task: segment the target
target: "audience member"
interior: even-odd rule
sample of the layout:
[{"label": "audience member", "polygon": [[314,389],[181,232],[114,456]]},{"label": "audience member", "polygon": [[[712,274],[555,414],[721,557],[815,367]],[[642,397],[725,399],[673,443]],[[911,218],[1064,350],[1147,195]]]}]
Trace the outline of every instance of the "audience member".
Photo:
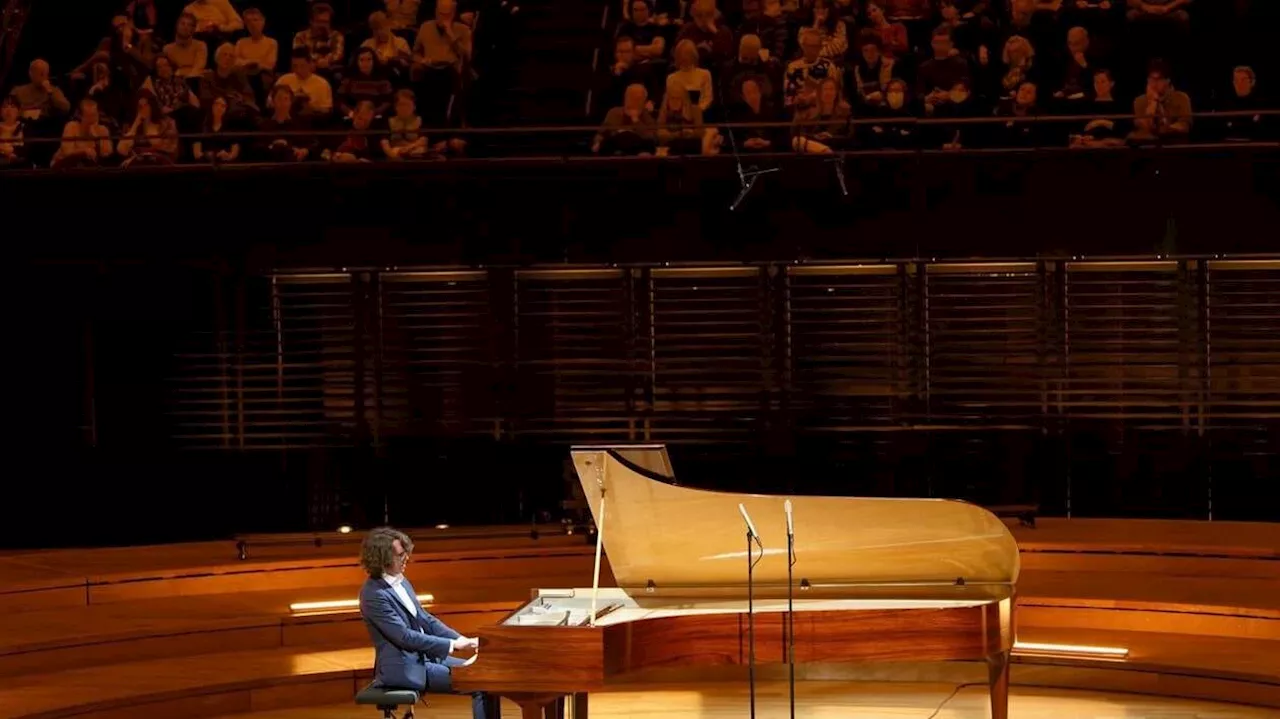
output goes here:
[{"label": "audience member", "polygon": [[958,84],[963,83],[967,88],[971,86],[971,77],[969,64],[953,45],[950,28],[941,25],[933,31],[931,41],[932,57],[920,65],[917,78],[917,94],[927,106],[947,102],[947,97]]},{"label": "audience member", "polygon": [[241,149],[239,142],[225,135],[229,130],[227,115],[229,106],[225,97],[214,97],[209,106],[209,111],[200,138],[192,143],[192,156],[198,162],[222,163],[233,162],[239,158]]},{"label": "audience member", "polygon": [[667,78],[665,91],[670,92],[672,88],[678,88],[687,93],[689,98],[704,113],[711,107],[714,101],[713,83],[710,73],[707,69],[698,66],[698,52],[693,42],[687,39],[679,42],[673,50],[675,69]]},{"label": "audience member", "polygon": [[658,115],[657,153],[661,155],[692,155],[712,153],[711,138],[714,131],[703,127],[702,111],[690,100],[687,92],[682,87],[669,87]]},{"label": "audience member", "polygon": [[395,114],[388,119],[389,135],[380,141],[385,156],[391,160],[424,159],[429,157],[428,137],[423,133],[423,125],[421,117],[416,112],[415,96],[411,90],[401,90],[396,93],[395,106]]},{"label": "audience member", "polygon": [[189,13],[184,12],[177,22],[174,41],[163,46],[163,54],[172,63],[174,75],[179,78],[198,77],[207,69],[208,49],[205,42],[195,38],[196,18]]},{"label": "audience member", "polygon": [[261,75],[264,84],[270,84],[279,62],[279,44],[275,39],[265,35],[266,19],[262,11],[256,8],[249,8],[243,15],[248,35],[237,40],[235,48],[236,63],[251,77]]},{"label": "audience member", "polygon": [[898,22],[891,22],[885,12],[879,0],[872,0],[865,5],[865,12],[869,29],[879,36],[882,53],[892,60],[910,53],[909,37],[905,25]]},{"label": "audience member", "polygon": [[836,59],[843,58],[848,49],[845,24],[839,20],[832,8],[829,0],[813,0],[810,10],[811,17],[806,26],[812,30],[816,31],[821,41],[820,56]]},{"label": "audience member", "polygon": [[851,111],[849,106],[840,96],[840,83],[832,77],[819,82],[816,92],[798,101],[794,118],[793,149],[806,154],[828,154],[848,146],[851,134]]},{"label": "audience member", "polygon": [[1270,134],[1269,130],[1274,120],[1256,112],[1265,109],[1265,103],[1256,90],[1257,77],[1251,66],[1238,66],[1232,70],[1232,87],[1219,102],[1219,110],[1232,113],[1251,112],[1256,114],[1230,116],[1222,119],[1222,138],[1231,141],[1255,141],[1269,139]]},{"label": "audience member", "polygon": [[695,0],[691,13],[693,22],[684,24],[677,37],[677,46],[684,41],[692,42],[698,51],[699,63],[706,67],[716,67],[731,60],[734,55],[734,41],[732,32],[725,26],[717,24],[717,12],[714,0]]},{"label": "audience member", "polygon": [[202,104],[207,105],[211,99],[216,97],[224,99],[228,105],[228,111],[232,118],[244,118],[257,115],[259,111],[255,93],[244,71],[238,66],[235,48],[230,43],[224,43],[215,52],[215,68],[205,73],[201,82],[201,92]]},{"label": "audience member", "polygon": [[393,72],[407,71],[412,61],[412,50],[407,40],[394,32],[394,28],[386,13],[378,11],[371,14],[368,19],[372,36],[362,43],[361,47],[371,49],[382,66]]},{"label": "audience member", "polygon": [[1149,69],[1146,92],[1134,100],[1133,109],[1135,127],[1130,139],[1140,142],[1160,141],[1165,142],[1174,142],[1186,140],[1192,127],[1192,104],[1187,94],[1173,88],[1167,65],[1161,61],[1154,61]]},{"label": "audience member", "polygon": [[802,53],[801,57],[793,61],[787,66],[784,81],[784,106],[791,109],[802,92],[815,93],[819,83],[828,78],[842,80],[841,66],[830,58],[821,56],[822,42],[820,34],[812,28],[805,28],[800,31],[799,42]]},{"label": "audience member", "polygon": [[333,110],[334,102],[332,87],[328,80],[316,73],[313,57],[305,48],[297,48],[292,61],[292,71],[280,77],[276,85],[290,88],[294,100],[298,107],[298,112],[303,115],[326,115]]},{"label": "audience member", "polygon": [[132,123],[123,133],[117,148],[118,153],[124,160],[123,166],[171,164],[177,159],[179,148],[179,139],[177,127],[172,119],[164,115],[156,95],[144,91],[139,95],[136,114]]},{"label": "audience member", "polygon": [[79,105],[79,115],[65,125],[62,135],[62,141],[52,160],[52,166],[59,169],[71,167],[96,165],[112,156],[113,152],[109,129],[102,123],[97,103],[91,98],[83,98]]},{"label": "audience member", "polygon": [[25,163],[24,131],[21,115],[21,108],[15,96],[10,95],[0,98],[0,167],[16,167]]},{"label": "audience member", "polygon": [[393,32],[409,32],[416,33],[419,25],[418,19],[421,0],[385,0],[386,15],[390,23],[390,27]]},{"label": "audience member", "polygon": [[629,37],[634,41],[637,57],[642,61],[659,60],[665,56],[666,47],[662,29],[652,18],[652,8],[648,0],[631,0],[631,18],[619,26],[618,37]]},{"label": "audience member", "polygon": [[343,163],[358,162],[369,162],[374,159],[376,150],[379,146],[372,134],[375,112],[373,103],[367,100],[362,100],[357,105],[352,115],[351,131],[333,151],[325,149],[322,153],[322,159]]},{"label": "audience member", "polygon": [[[731,108],[731,117],[734,122],[748,124],[761,124],[778,122],[779,118],[774,107],[768,103],[766,94],[756,78],[748,77],[742,80],[739,90],[741,100]],[[761,152],[775,149],[776,145],[775,140],[778,134],[777,129],[766,127],[755,127],[742,130],[730,130],[736,133],[737,149],[753,152]]]},{"label": "audience member", "polygon": [[741,101],[740,91],[744,81],[750,79],[755,81],[758,89],[768,97],[774,97],[775,84],[772,78],[777,64],[765,59],[772,56],[761,47],[760,38],[751,34],[746,34],[740,39],[738,53],[734,62],[727,66],[724,76],[728,78],[728,95],[725,102],[731,105]]},{"label": "audience member", "polygon": [[144,83],[143,90],[154,94],[160,103],[163,114],[174,118],[182,128],[195,128],[195,121],[199,116],[200,100],[187,83],[175,74],[173,63],[167,56],[162,55],[156,59],[153,76]]},{"label": "audience member", "polygon": [[783,14],[780,0],[744,0],[743,5],[745,20],[739,28],[740,37],[751,35],[757,36],[761,51],[760,59],[776,64],[785,63],[789,42],[787,22]]},{"label": "audience member", "polygon": [[375,117],[385,117],[391,109],[394,88],[377,61],[374,51],[363,46],[357,53],[354,69],[343,80],[339,88],[340,108],[341,114],[346,117],[353,116],[361,103],[366,101],[371,102]]},{"label": "audience member", "polygon": [[259,123],[261,153],[266,159],[277,162],[300,162],[308,159],[314,146],[314,139],[303,134],[309,128],[307,123],[294,116],[293,109],[295,102],[294,93],[287,84],[279,84],[271,91],[272,113]]},{"label": "audience member", "polygon": [[856,61],[852,63],[849,78],[853,91],[851,95],[859,107],[866,109],[878,107],[885,102],[884,94],[891,80],[896,77],[896,62],[891,58],[884,56],[881,52],[879,37],[873,33],[862,35],[861,44]]},{"label": "audience member", "polygon": [[[1081,134],[1071,136],[1069,140],[1072,147],[1102,147],[1122,145],[1128,133],[1127,121],[1113,117],[1101,117],[1088,121]],[[1098,69],[1092,74],[1093,83],[1092,100],[1087,107],[1088,114],[1104,116],[1118,116],[1128,114],[1128,108],[1123,107],[1114,96],[1115,81],[1110,71],[1106,69]]]},{"label": "audience member", "polygon": [[232,6],[229,0],[194,0],[184,8],[183,13],[192,15],[196,22],[195,33],[203,35],[207,35],[224,42],[229,35],[244,28],[244,23],[241,17]]},{"label": "audience member", "polygon": [[327,2],[313,4],[310,11],[310,22],[308,28],[297,33],[294,37],[292,45],[295,51],[301,50],[307,53],[313,63],[313,71],[328,75],[341,68],[345,54],[344,35],[332,27],[333,9]]},{"label": "audience member", "polygon": [[652,115],[646,107],[648,100],[648,93],[642,85],[636,84],[627,88],[622,106],[612,108],[608,113],[592,144],[592,153],[608,155],[646,155],[654,153],[656,149],[656,123]]},{"label": "audience member", "polygon": [[39,121],[64,115],[70,111],[71,105],[64,93],[49,80],[50,68],[47,62],[42,59],[36,59],[30,64],[28,76],[30,81],[26,84],[15,86],[10,93],[18,102],[23,117],[28,120]]}]

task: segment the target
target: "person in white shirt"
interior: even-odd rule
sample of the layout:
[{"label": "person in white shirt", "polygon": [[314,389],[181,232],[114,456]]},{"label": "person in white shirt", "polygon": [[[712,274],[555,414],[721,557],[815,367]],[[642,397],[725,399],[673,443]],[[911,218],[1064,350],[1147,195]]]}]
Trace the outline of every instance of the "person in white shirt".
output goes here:
[{"label": "person in white shirt", "polygon": [[[479,640],[461,635],[425,610],[404,573],[413,549],[413,541],[405,534],[388,526],[371,530],[362,543],[361,563],[369,577],[361,589],[359,603],[361,613],[375,648],[375,686],[452,694],[452,668],[466,665],[475,659],[465,660],[450,655],[460,650],[478,650]],[[473,719],[500,719],[499,699],[481,692],[472,693]]]},{"label": "person in white shirt", "polygon": [[276,84],[289,87],[300,103],[300,112],[315,115],[327,114],[331,112],[334,104],[332,87],[328,81],[315,73],[315,65],[309,53],[303,49],[295,50],[292,62],[292,72],[280,77]]},{"label": "person in white shirt", "polygon": [[202,34],[221,34],[226,35],[244,29],[244,24],[241,17],[232,6],[228,0],[194,0],[185,7],[183,12],[193,15],[196,20],[196,32]]}]

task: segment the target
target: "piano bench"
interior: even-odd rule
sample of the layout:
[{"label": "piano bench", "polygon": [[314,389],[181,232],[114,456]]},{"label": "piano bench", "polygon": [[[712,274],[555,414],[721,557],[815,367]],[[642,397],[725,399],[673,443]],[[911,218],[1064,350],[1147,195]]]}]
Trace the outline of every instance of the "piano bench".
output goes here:
[{"label": "piano bench", "polygon": [[420,701],[420,693],[414,690],[383,687],[378,687],[371,684],[356,695],[355,701],[356,705],[372,705],[383,712],[384,719],[392,719],[397,708],[401,706],[409,706],[404,717],[412,717],[414,706]]}]

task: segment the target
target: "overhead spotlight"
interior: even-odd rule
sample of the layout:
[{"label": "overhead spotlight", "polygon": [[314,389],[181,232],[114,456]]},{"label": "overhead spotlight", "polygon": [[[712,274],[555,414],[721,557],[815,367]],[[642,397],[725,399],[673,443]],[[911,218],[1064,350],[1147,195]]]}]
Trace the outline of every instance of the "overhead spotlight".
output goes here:
[{"label": "overhead spotlight", "polygon": [[348,534],[352,532],[352,527],[349,525],[343,525],[339,527],[337,531],[341,534]]},{"label": "overhead spotlight", "polygon": [[434,527],[438,530],[445,530],[449,529],[449,525],[446,523],[440,523],[442,524],[438,524]]}]

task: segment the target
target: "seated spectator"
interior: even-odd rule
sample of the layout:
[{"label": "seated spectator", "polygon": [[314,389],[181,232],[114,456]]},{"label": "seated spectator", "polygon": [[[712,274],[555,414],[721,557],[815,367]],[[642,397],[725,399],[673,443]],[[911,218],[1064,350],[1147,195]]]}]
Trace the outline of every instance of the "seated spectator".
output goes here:
[{"label": "seated spectator", "polygon": [[1032,148],[1044,145],[1050,134],[1043,123],[1035,121],[1039,114],[1037,106],[1038,96],[1038,89],[1034,82],[1023,82],[1011,100],[1000,104],[996,112],[996,116],[1011,118],[1009,122],[998,128],[992,143],[999,147],[1018,148]]},{"label": "seated spectator", "polygon": [[653,67],[651,63],[640,62],[635,53],[635,44],[631,37],[621,36],[615,40],[614,61],[609,67],[608,81],[601,94],[600,105],[607,108],[621,105],[627,87],[633,84],[642,84],[649,90],[653,85]]},{"label": "seated spectator", "polygon": [[1092,82],[1089,53],[1090,39],[1087,30],[1081,27],[1073,27],[1067,33],[1067,48],[1068,56],[1062,74],[1062,85],[1054,94],[1054,98],[1067,103],[1078,103],[1087,101],[1092,88]]},{"label": "seated spectator", "polygon": [[233,119],[242,119],[252,116],[256,116],[259,112],[255,93],[244,71],[238,67],[235,48],[230,43],[223,43],[215,53],[215,68],[205,73],[201,83],[202,104],[208,104],[210,100],[216,97],[226,99],[229,113]]},{"label": "seated spectator", "polygon": [[198,126],[200,102],[198,97],[184,80],[176,75],[172,63],[167,56],[162,55],[156,59],[154,74],[143,86],[142,91],[154,94],[159,101],[164,115],[174,118],[179,126],[190,129]]},{"label": "seated spectator", "polygon": [[[916,124],[911,122],[886,122],[882,124],[871,124],[862,135],[862,142],[865,146],[873,148],[905,148],[911,146],[916,136]],[[874,117],[892,120],[904,120],[912,117],[906,80],[898,78],[890,80],[885,90],[885,103],[870,108]]]},{"label": "seated spectator", "polygon": [[648,0],[631,0],[631,19],[619,25],[617,37],[630,37],[634,42],[637,57],[643,62],[665,58],[666,46],[662,29],[652,18],[652,8]]},{"label": "seated spectator", "polygon": [[437,4],[435,18],[422,25],[413,48],[413,60],[415,69],[419,67],[432,70],[450,68],[459,75],[470,61],[472,54],[472,40],[470,28],[455,21],[456,5],[454,0],[439,0]]},{"label": "seated spectator", "polygon": [[[1103,147],[1123,145],[1127,130],[1128,121],[1111,117],[1104,117],[1088,121],[1081,134],[1070,136],[1070,147]],[[1093,84],[1092,99],[1085,108],[1089,114],[1108,116],[1118,116],[1128,114],[1128,109],[1121,106],[1114,96],[1115,82],[1111,72],[1106,69],[1098,69],[1092,74]]]},{"label": "seated spectator", "polygon": [[292,45],[294,51],[305,51],[313,63],[313,71],[325,75],[329,75],[341,68],[345,54],[344,34],[332,28],[333,10],[329,4],[321,2],[312,5],[310,12],[310,23],[308,28],[297,33],[294,37]]},{"label": "seated spectator", "polygon": [[999,80],[999,86],[995,88],[992,97],[996,99],[1012,99],[1024,83],[1037,81],[1039,77],[1038,67],[1035,62],[1036,52],[1030,41],[1018,34],[1008,38],[1001,52],[1001,74]]},{"label": "seated spectator", "polygon": [[192,156],[198,162],[208,162],[216,164],[236,161],[240,155],[241,148],[238,140],[225,136],[230,129],[228,117],[228,101],[222,97],[214,97],[209,106],[208,115],[201,133],[202,137],[192,143]]},{"label": "seated spectator", "polygon": [[706,67],[717,67],[731,60],[734,55],[734,41],[732,32],[725,26],[717,24],[716,16],[717,12],[714,0],[696,0],[691,11],[693,21],[683,25],[677,37],[677,45],[686,40],[693,43],[699,54],[699,63]]},{"label": "seated spectator", "polygon": [[910,45],[906,28],[903,24],[889,20],[879,0],[872,0],[866,4],[865,9],[867,28],[879,35],[881,50],[884,56],[893,59],[907,56],[910,52]]},{"label": "seated spectator", "polygon": [[[975,99],[968,79],[960,78],[946,93],[935,93],[924,99],[925,114],[932,119],[966,119],[979,117],[984,115]],[[931,145],[939,146],[943,149],[959,149],[976,144],[985,127],[963,123],[926,125],[922,140]]]},{"label": "seated spectator", "polygon": [[294,100],[298,107],[298,113],[302,115],[318,116],[330,114],[334,107],[334,101],[332,87],[328,80],[316,73],[312,55],[304,48],[295,49],[295,54],[292,60],[292,72],[284,75],[277,81],[277,87],[284,86],[290,88]]},{"label": "seated spectator", "polygon": [[0,98],[0,168],[21,166],[25,164],[24,130],[21,115],[21,109],[17,100],[14,96],[10,95]]},{"label": "seated spectator", "polygon": [[394,88],[377,61],[373,50],[363,46],[357,53],[355,67],[343,80],[339,88],[339,105],[341,113],[344,117],[353,117],[360,103],[366,101],[372,103],[375,117],[384,117],[390,112]]},{"label": "seated spectator", "polygon": [[81,80],[91,75],[96,64],[105,64],[111,73],[112,82],[132,97],[141,87],[149,75],[160,50],[154,41],[151,33],[140,33],[124,14],[112,19],[112,33],[102,40],[92,56],[70,73],[73,80]]},{"label": "seated spectator", "polygon": [[1192,0],[1128,0],[1127,18],[1131,21],[1155,23],[1173,23],[1184,27],[1190,24],[1190,16],[1186,8],[1191,4]]},{"label": "seated spectator", "polygon": [[971,9],[966,12],[963,8],[962,0],[939,0],[939,13],[943,24],[951,29],[954,43],[957,49],[966,54],[976,55],[981,47],[985,47],[988,35],[994,31],[994,24],[988,19],[975,16]]},{"label": "seated spectator", "polygon": [[[1232,73],[1232,89],[1219,103],[1219,110],[1226,112],[1251,112],[1267,109],[1266,103],[1256,91],[1256,74],[1250,66],[1237,66]],[[1229,141],[1256,141],[1270,139],[1271,120],[1275,119],[1259,114],[1222,118],[1223,138]]]},{"label": "seated spectator", "polygon": [[174,41],[163,46],[163,54],[172,63],[174,75],[179,78],[198,77],[206,70],[208,51],[206,43],[194,37],[196,18],[188,13],[183,13],[177,22]]},{"label": "seated spectator", "polygon": [[953,45],[950,27],[940,26],[933,31],[931,39],[932,57],[919,66],[917,77],[917,94],[925,104],[927,110],[930,104],[945,103],[953,88],[962,82],[967,89],[972,86],[969,64]]},{"label": "seated spectator", "polygon": [[701,110],[691,102],[686,92],[681,87],[669,88],[665,95],[657,120],[658,127],[657,140],[659,155],[705,155],[713,153],[712,138],[715,131],[704,127]]},{"label": "seated spectator", "polygon": [[82,166],[95,166],[114,155],[109,128],[101,122],[100,112],[96,102],[90,98],[83,98],[80,103],[78,116],[65,125],[62,135],[62,141],[53,158],[52,167],[57,169]]},{"label": "seated spectator", "polygon": [[815,94],[819,83],[829,78],[842,81],[841,67],[830,58],[821,57],[822,40],[820,34],[811,28],[806,28],[801,31],[799,40],[802,53],[801,57],[793,61],[787,66],[784,78],[784,107],[792,108],[802,92]]},{"label": "seated spectator", "polygon": [[302,133],[310,129],[307,123],[295,117],[293,111],[295,100],[294,93],[287,84],[279,84],[272,90],[272,113],[259,123],[261,154],[271,161],[280,162],[300,162],[308,159],[314,146],[314,139]]},{"label": "seated spectator", "polygon": [[612,108],[608,113],[599,131],[595,136],[592,145],[592,152],[597,154],[612,155],[650,155],[656,150],[656,123],[653,116],[646,108],[648,93],[642,85],[636,84],[627,88],[622,106]]},{"label": "seated spectator", "polygon": [[146,34],[153,34],[157,27],[158,16],[154,0],[130,0],[125,9],[125,14],[129,19],[130,23],[140,32]]},{"label": "seated spectator", "polygon": [[178,128],[172,119],[164,115],[158,100],[154,94],[144,91],[138,98],[137,111],[132,123],[122,134],[122,138],[117,147],[118,154],[125,159],[123,166],[144,165],[171,164],[176,160],[179,150]]},{"label": "seated spectator", "polygon": [[806,28],[816,31],[821,41],[820,56],[831,58],[836,61],[840,61],[844,56],[848,48],[845,25],[834,13],[828,0],[813,0],[810,10],[811,16],[806,23]]},{"label": "seated spectator", "polygon": [[351,133],[345,137],[338,147],[331,151],[326,149],[322,154],[322,159],[343,163],[358,162],[369,162],[373,160],[379,144],[371,133],[375,117],[373,103],[367,100],[359,101],[352,116]]},{"label": "seated spectator", "polygon": [[265,35],[266,20],[262,11],[256,8],[250,8],[244,12],[244,21],[249,35],[238,40],[235,47],[236,64],[250,77],[260,76],[263,86],[269,86],[274,83],[275,72],[279,62],[279,46],[276,40]]},{"label": "seated spectator", "polygon": [[42,121],[65,115],[72,108],[69,101],[62,90],[52,84],[49,78],[50,69],[48,63],[41,59],[36,59],[29,66],[29,83],[13,87],[10,94],[18,102],[23,118],[30,121]]},{"label": "seated spectator", "polygon": [[[767,97],[756,78],[748,77],[741,82],[739,92],[740,101],[730,108],[730,116],[733,122],[747,124],[761,124],[778,122],[779,118],[775,108],[767,101]],[[767,127],[756,127],[730,131],[735,134],[738,149],[754,152],[762,152],[772,150],[777,146],[776,140],[779,134],[778,129]]]},{"label": "seated spectator", "polygon": [[928,0],[884,0],[885,5],[884,9],[890,20],[897,22],[926,20],[932,17],[932,9]]},{"label": "seated spectator", "polygon": [[121,85],[113,80],[113,75],[105,63],[98,63],[93,66],[93,82],[85,96],[93,99],[97,103],[99,115],[106,118],[107,125],[114,128],[114,118],[125,116],[131,105],[136,93],[129,88]]},{"label": "seated spectator", "polygon": [[370,15],[368,20],[372,35],[362,43],[361,47],[371,49],[382,66],[392,72],[398,73],[407,71],[412,61],[412,51],[406,39],[394,33],[392,23],[384,12],[375,12]]},{"label": "seated spectator", "polygon": [[1192,124],[1192,104],[1187,94],[1173,88],[1168,68],[1162,61],[1154,61],[1149,69],[1146,92],[1134,100],[1133,111],[1135,128],[1129,139],[1139,142],[1149,142],[1153,141],[1172,142],[1184,141],[1189,136]]},{"label": "seated spectator", "polygon": [[698,52],[693,42],[687,39],[677,43],[673,53],[675,69],[667,78],[666,87],[668,93],[673,87],[678,88],[687,93],[689,98],[704,113],[711,107],[714,101],[713,83],[710,73],[707,69],[698,67]]},{"label": "seated spectator", "polygon": [[184,8],[183,13],[192,15],[196,21],[195,32],[200,35],[204,35],[219,41],[225,42],[231,34],[244,28],[244,22],[228,0],[193,0]]},{"label": "seated spectator", "polygon": [[390,28],[394,33],[417,33],[419,26],[419,13],[421,0],[385,0],[386,16],[389,20]]},{"label": "seated spectator", "polygon": [[740,38],[749,35],[757,36],[761,50],[760,58],[765,61],[777,64],[785,62],[789,38],[787,22],[783,14],[780,0],[745,0],[743,6],[746,17],[739,29]]},{"label": "seated spectator", "polygon": [[828,154],[848,146],[852,130],[850,106],[840,97],[840,83],[831,77],[819,82],[817,91],[798,100],[795,109],[792,148],[799,152],[807,154]]},{"label": "seated spectator", "polygon": [[725,101],[728,106],[741,102],[740,90],[744,81],[749,79],[755,80],[758,88],[769,98],[774,97],[775,85],[772,78],[776,64],[765,59],[770,54],[761,47],[760,39],[756,35],[746,34],[740,39],[737,57],[733,63],[727,66],[724,75],[727,79],[728,95]]},{"label": "seated spectator", "polygon": [[853,98],[859,107],[870,109],[882,105],[885,101],[884,93],[890,82],[895,76],[896,62],[892,59],[881,54],[879,37],[873,33],[863,33],[858,59],[851,64],[850,83],[853,89]]},{"label": "seated spectator", "polygon": [[433,156],[428,146],[428,138],[422,131],[422,118],[416,114],[415,96],[411,90],[401,90],[396,93],[395,102],[395,114],[388,119],[389,136],[381,140],[383,154],[389,159],[395,160],[418,159],[428,159]]}]

